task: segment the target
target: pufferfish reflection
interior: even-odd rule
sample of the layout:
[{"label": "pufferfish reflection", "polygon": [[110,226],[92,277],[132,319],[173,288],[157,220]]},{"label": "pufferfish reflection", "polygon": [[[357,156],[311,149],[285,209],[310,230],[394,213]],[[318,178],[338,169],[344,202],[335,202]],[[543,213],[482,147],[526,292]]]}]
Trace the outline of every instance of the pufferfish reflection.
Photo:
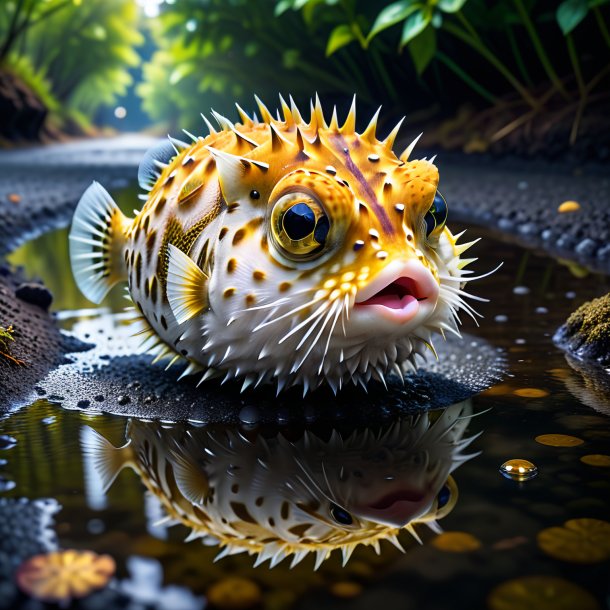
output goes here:
[{"label": "pufferfish reflection", "polygon": [[255,566],[269,559],[271,568],[288,556],[292,556],[291,568],[313,552],[316,570],[335,548],[342,550],[344,566],[358,544],[372,545],[379,554],[380,540],[387,540],[402,550],[397,536],[403,527],[419,540],[413,525],[424,522],[434,531],[441,531],[436,521],[452,511],[457,499],[457,487],[450,473],[472,456],[462,453],[475,437],[464,438],[464,433],[472,413],[471,405],[467,402],[454,405],[441,412],[428,412],[400,419],[376,432],[369,429],[356,431],[347,436],[334,430],[326,439],[306,431],[296,440],[290,440],[281,432],[270,438],[236,429],[167,424],[131,419],[127,427],[127,444],[117,449],[98,433],[88,434],[84,449],[90,453],[105,488],[109,487],[123,467],[130,466],[137,472],[145,486],[160,500],[171,524],[181,523],[193,529],[187,540],[201,538],[217,543],[222,549],[217,558],[244,552],[257,556]]}]

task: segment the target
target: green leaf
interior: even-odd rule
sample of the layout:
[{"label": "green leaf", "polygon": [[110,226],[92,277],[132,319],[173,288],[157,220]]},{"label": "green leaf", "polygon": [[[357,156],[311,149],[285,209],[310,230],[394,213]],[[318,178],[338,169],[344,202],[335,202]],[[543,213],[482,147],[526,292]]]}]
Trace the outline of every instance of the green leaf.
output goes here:
[{"label": "green leaf", "polygon": [[169,77],[169,85],[175,85],[180,82],[184,78],[195,71],[195,65],[190,63],[182,63],[175,68],[171,73]]},{"label": "green leaf", "polygon": [[281,0],[281,1],[277,3],[274,12],[275,16],[281,16],[283,13],[292,8],[292,0]]},{"label": "green leaf", "polygon": [[566,0],[559,5],[556,13],[556,17],[559,25],[564,35],[569,34],[586,16],[589,9],[587,0]]},{"label": "green leaf", "polygon": [[294,69],[297,65],[299,61],[300,57],[300,51],[297,49],[288,49],[283,53],[282,62],[283,66],[288,69]]},{"label": "green leaf", "polygon": [[402,21],[415,11],[421,8],[423,5],[415,0],[400,0],[385,7],[378,15],[367,38],[369,41],[380,32]]},{"label": "green leaf", "polygon": [[439,0],[437,6],[441,11],[449,13],[453,13],[457,12],[462,9],[467,0]]},{"label": "green leaf", "polygon": [[339,49],[353,41],[356,38],[350,26],[345,23],[334,28],[329,37],[326,49],[326,56],[329,57]]},{"label": "green leaf", "polygon": [[408,44],[408,49],[415,66],[418,76],[423,73],[435,55],[436,51],[436,31],[432,28],[426,28]]},{"label": "green leaf", "polygon": [[404,46],[408,44],[417,36],[427,28],[431,20],[431,14],[422,10],[417,10],[406,19],[403,28],[400,44],[400,49],[404,48]]}]

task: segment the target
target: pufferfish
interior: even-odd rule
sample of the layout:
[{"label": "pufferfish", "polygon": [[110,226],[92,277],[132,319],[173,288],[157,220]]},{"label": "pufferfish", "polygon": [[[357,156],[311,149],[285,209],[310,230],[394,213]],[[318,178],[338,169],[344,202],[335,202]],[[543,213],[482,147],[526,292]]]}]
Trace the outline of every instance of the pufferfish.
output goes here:
[{"label": "pufferfish", "polygon": [[220,127],[217,132],[205,118],[210,134],[204,137],[191,136],[191,145],[172,139],[148,152],[138,170],[139,183],[147,192],[143,209],[127,219],[103,187],[94,182],[83,195],[75,211],[70,234],[71,262],[76,282],[85,296],[98,304],[113,285],[126,280],[149,350],[160,358],[171,357],[170,365],[182,358],[188,362],[182,375],[203,371],[202,381],[215,376],[243,381],[242,388],[274,381],[278,390],[300,384],[305,392],[325,382],[336,392],[348,381],[365,385],[372,378],[383,381],[393,372],[400,376],[415,370],[415,356],[433,352],[432,333],[458,333],[458,309],[474,317],[476,313],[466,301],[465,282],[474,279],[462,268],[474,259],[459,258],[474,242],[460,244],[446,225],[448,208],[438,189],[439,173],[433,159],[410,160],[417,139],[398,157],[392,150],[400,123],[381,141],[375,136],[379,109],[362,134],[355,131],[355,99],[341,127],[335,109],[328,124],[317,96],[307,123],[292,100],[290,106],[280,97],[283,116],[275,118],[256,97],[262,120],[249,116],[238,106],[241,123],[236,124],[212,111]]},{"label": "pufferfish", "polygon": [[256,557],[255,567],[269,559],[271,568],[285,558],[292,557],[291,568],[311,553],[315,555],[315,570],[336,548],[342,552],[344,565],[358,545],[371,545],[379,554],[381,541],[386,540],[403,550],[397,536],[404,528],[421,542],[414,526],[424,523],[437,533],[441,531],[437,522],[452,510],[457,500],[457,486],[450,473],[475,454],[463,453],[476,436],[463,437],[473,411],[469,401],[452,405],[440,413],[428,412],[399,419],[379,430],[357,430],[348,435],[334,431],[324,438],[308,431],[291,441],[281,432],[267,438],[256,432],[131,419],[127,427],[127,444],[117,449],[92,428],[84,427],[83,447],[106,490],[125,466],[133,468],[149,491],[160,501],[167,515],[161,523],[182,524],[192,529],[187,541],[202,538],[205,544],[221,546],[218,558],[244,552]]}]

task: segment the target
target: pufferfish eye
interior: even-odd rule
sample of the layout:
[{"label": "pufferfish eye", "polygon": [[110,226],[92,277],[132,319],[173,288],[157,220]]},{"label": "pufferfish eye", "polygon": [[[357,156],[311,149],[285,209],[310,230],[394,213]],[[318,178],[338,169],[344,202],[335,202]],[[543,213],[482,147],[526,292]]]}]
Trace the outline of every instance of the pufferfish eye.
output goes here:
[{"label": "pufferfish eye", "polygon": [[441,193],[437,191],[432,204],[430,208],[424,217],[424,221],[426,226],[426,236],[429,237],[433,234],[438,234],[444,228],[448,214],[448,208],[445,200]]},{"label": "pufferfish eye", "polygon": [[342,525],[350,525],[353,523],[353,519],[349,512],[333,503],[330,508],[330,513],[333,519],[338,523]]},{"label": "pufferfish eye", "polygon": [[293,259],[310,258],[323,251],[330,228],[330,221],[322,205],[311,195],[304,193],[290,193],[280,198],[274,206],[271,216],[271,231],[274,241],[286,257]]},{"label": "pufferfish eye", "polygon": [[451,511],[455,505],[458,495],[458,489],[453,477],[449,476],[447,480],[438,493],[436,497],[436,518],[438,519],[443,517]]},{"label": "pufferfish eye", "polygon": [[438,509],[443,508],[449,501],[451,497],[451,491],[446,483],[441,489],[437,495],[437,505]]}]

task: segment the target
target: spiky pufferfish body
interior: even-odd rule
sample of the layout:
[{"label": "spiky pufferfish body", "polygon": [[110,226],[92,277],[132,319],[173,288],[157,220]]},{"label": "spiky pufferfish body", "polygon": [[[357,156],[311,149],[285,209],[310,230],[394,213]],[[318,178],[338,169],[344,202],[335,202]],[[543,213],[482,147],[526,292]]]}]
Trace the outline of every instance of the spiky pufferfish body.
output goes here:
[{"label": "spiky pufferfish body", "polygon": [[358,430],[347,436],[334,431],[327,439],[306,431],[300,438],[289,440],[281,433],[268,438],[229,429],[200,427],[131,420],[127,428],[127,444],[117,449],[95,431],[89,430],[84,442],[85,450],[90,454],[103,486],[106,490],[125,466],[133,467],[149,491],[160,501],[167,515],[167,524],[184,524],[192,530],[186,540],[203,538],[206,543],[220,545],[219,557],[244,552],[257,557],[255,566],[269,559],[272,567],[290,555],[294,566],[312,552],[316,555],[316,569],[336,548],[342,552],[344,565],[357,545],[371,545],[378,551],[384,539],[402,549],[397,537],[404,528],[419,540],[415,525],[425,524],[437,532],[441,531],[437,522],[454,508],[458,495],[457,486],[450,474],[472,456],[463,452],[476,437],[463,437],[472,412],[471,403],[455,404],[439,413],[426,413],[401,419],[378,431]]},{"label": "spiky pufferfish body", "polygon": [[[456,332],[457,308],[469,307],[461,300],[464,259],[459,256],[470,244],[457,245],[437,204],[438,170],[430,160],[409,160],[412,145],[399,158],[391,151],[398,125],[383,142],[375,136],[377,113],[363,133],[356,133],[354,105],[340,128],[335,112],[327,125],[318,100],[306,124],[295,106],[283,105],[284,120],[274,119],[260,102],[261,123],[240,111],[241,125],[215,114],[222,129],[187,145],[177,142],[166,163],[154,155],[140,171],[141,184],[152,175],[145,205],[132,221],[124,217],[101,186],[92,184],[76,211],[71,236],[73,266],[78,284],[87,296],[98,301],[112,284],[127,278],[130,294],[145,324],[143,331],[157,355],[188,359],[187,373],[203,370],[204,376],[243,377],[243,387],[275,379],[279,388],[302,383],[305,392],[326,380],[335,391],[347,380],[365,383],[372,377],[382,380],[391,371],[401,375],[414,369],[414,356],[432,348],[432,332]],[[93,229],[104,237],[99,245]]]}]

